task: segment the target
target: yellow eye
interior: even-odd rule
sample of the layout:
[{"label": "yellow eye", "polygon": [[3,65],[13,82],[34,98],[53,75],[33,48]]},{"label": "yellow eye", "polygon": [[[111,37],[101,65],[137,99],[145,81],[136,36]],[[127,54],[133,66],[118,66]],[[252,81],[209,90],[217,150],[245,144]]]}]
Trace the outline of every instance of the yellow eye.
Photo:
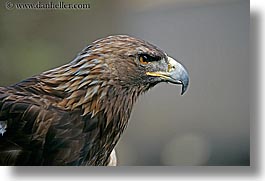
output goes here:
[{"label": "yellow eye", "polygon": [[148,64],[147,57],[141,56],[139,58],[140,63],[145,65]]},{"label": "yellow eye", "polygon": [[151,62],[159,61],[161,58],[162,57],[156,56],[155,56],[147,54],[140,54],[139,57],[139,62],[144,65],[145,65]]}]

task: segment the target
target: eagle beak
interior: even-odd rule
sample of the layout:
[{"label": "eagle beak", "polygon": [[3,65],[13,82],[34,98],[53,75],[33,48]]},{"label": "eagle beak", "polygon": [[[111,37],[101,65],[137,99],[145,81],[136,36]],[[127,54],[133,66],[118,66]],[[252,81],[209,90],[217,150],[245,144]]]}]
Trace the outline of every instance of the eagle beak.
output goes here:
[{"label": "eagle beak", "polygon": [[186,91],[188,87],[189,81],[189,76],[187,70],[183,67],[184,66],[172,58],[170,57],[168,57],[168,68],[166,72],[147,72],[146,74],[150,76],[154,76],[162,78],[164,81],[169,82],[175,84],[180,84],[182,85],[182,89],[181,94],[182,96]]}]

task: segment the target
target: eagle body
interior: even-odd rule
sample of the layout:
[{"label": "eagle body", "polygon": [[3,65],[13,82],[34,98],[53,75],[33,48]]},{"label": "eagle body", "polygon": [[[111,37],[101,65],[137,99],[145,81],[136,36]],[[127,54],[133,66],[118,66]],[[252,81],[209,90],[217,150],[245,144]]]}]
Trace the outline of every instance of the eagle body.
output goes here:
[{"label": "eagle body", "polygon": [[97,40],[81,51],[74,60],[67,64],[32,77],[13,85],[0,88],[0,165],[40,165],[99,166],[116,165],[115,146],[128,124],[133,105],[139,96],[161,81],[182,84],[185,90],[188,84],[187,72],[181,65],[176,63],[161,50],[148,42],[125,35],[116,35]]}]

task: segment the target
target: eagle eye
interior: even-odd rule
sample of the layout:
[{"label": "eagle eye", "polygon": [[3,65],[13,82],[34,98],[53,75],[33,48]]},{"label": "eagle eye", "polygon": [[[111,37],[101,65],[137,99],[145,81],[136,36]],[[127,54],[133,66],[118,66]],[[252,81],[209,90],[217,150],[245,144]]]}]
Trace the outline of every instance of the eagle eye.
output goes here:
[{"label": "eagle eye", "polygon": [[144,65],[145,65],[151,62],[159,61],[160,59],[160,57],[156,56],[152,56],[148,54],[140,54],[139,57],[139,62]]}]

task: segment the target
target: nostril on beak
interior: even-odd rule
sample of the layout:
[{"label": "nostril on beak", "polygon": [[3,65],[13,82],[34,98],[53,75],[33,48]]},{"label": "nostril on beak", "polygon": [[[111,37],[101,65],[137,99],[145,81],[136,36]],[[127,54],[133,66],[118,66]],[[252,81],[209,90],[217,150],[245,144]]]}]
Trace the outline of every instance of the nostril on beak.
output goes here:
[{"label": "nostril on beak", "polygon": [[175,70],[176,68],[174,65],[168,64],[168,72]]}]

